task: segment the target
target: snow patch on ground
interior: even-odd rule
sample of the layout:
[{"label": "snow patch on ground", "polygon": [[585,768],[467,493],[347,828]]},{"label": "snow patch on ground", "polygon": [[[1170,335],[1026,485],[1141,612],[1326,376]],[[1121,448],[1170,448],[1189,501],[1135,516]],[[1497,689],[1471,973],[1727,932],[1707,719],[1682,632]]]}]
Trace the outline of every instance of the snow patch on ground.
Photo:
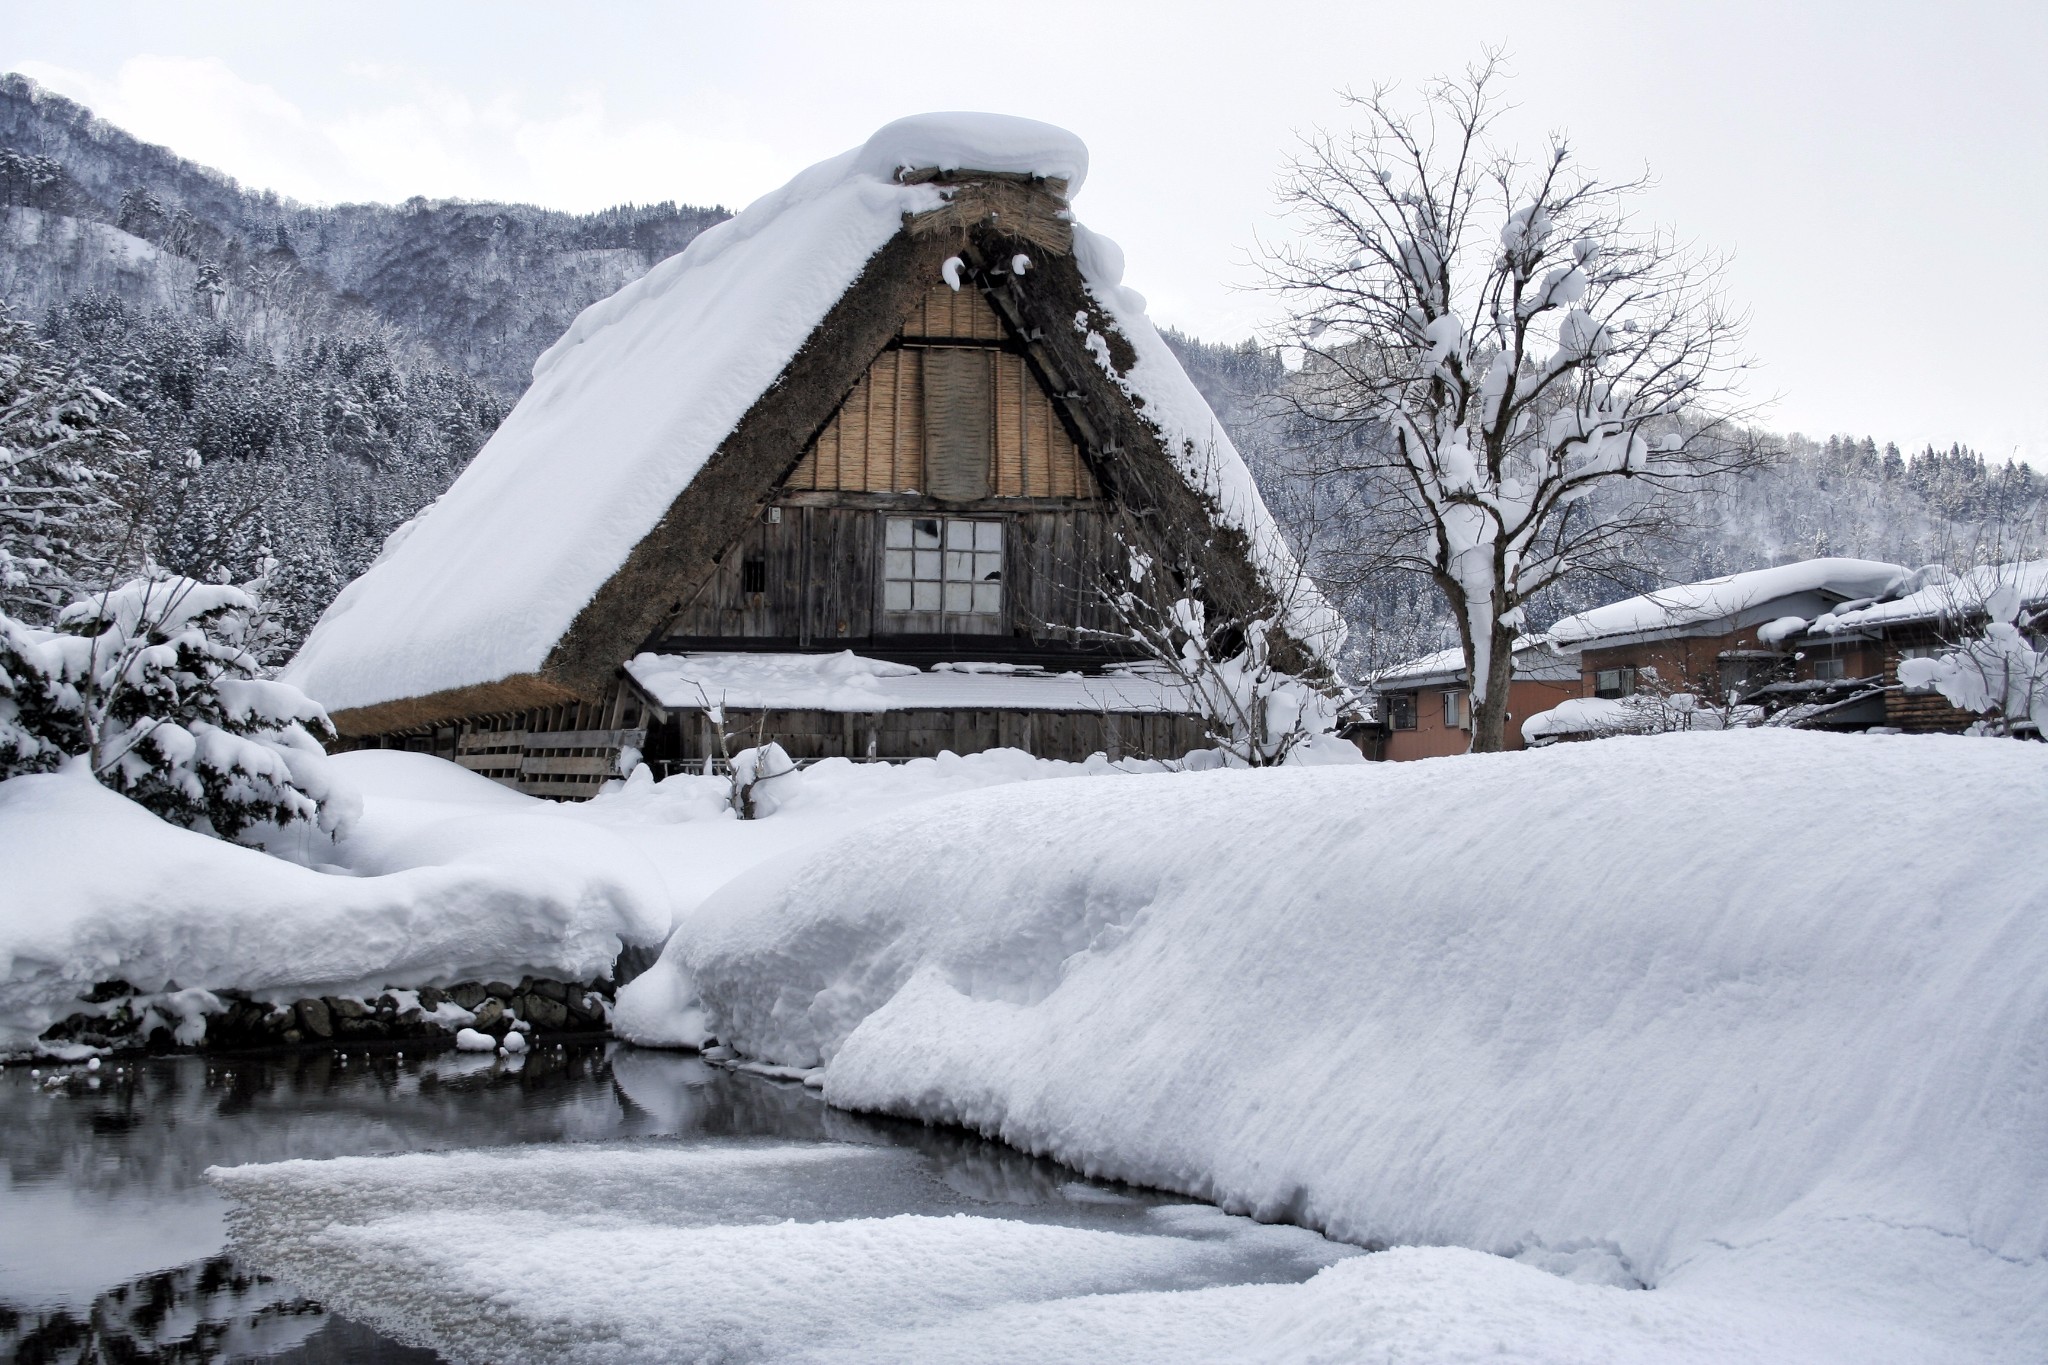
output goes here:
[{"label": "snow patch on ground", "polygon": [[795,1068],[823,1065],[831,1102],[962,1125],[1095,1173],[1181,1190],[1263,1218],[1299,1220],[1359,1243],[1448,1244],[1655,1285],[1643,1296],[1440,1252],[1421,1269],[1475,1266],[1470,1295],[1512,1294],[1545,1332],[1604,1331],[1585,1358],[1659,1358],[1630,1315],[1669,1313],[1670,1359],[1721,1359],[1687,1322],[1767,1359],[1749,1323],[1805,1321],[1793,1359],[2025,1359],[2048,1334],[2047,898],[2027,831],[2048,827],[2048,755],[2036,746],[1935,737],[1856,737],[1761,731],[1622,739],[1457,762],[1207,774],[999,790],[919,810],[736,881],[691,919],[620,1007],[702,1008],[705,1025],[748,1057]]}]

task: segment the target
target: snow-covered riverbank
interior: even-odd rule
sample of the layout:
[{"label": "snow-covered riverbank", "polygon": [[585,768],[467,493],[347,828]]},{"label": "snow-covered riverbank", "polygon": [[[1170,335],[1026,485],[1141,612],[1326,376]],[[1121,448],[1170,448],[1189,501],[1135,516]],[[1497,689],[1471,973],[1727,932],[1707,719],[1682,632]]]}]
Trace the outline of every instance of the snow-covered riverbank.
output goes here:
[{"label": "snow-covered riverbank", "polygon": [[[599,970],[621,943],[673,935],[658,965],[620,995],[618,1031],[647,1043],[722,1041],[758,1063],[813,1069],[832,1104],[961,1125],[1081,1168],[1394,1250],[1336,1262],[1305,1282],[1172,1290],[1119,1270],[1032,1288],[1036,1251],[997,1229],[969,1250],[1005,1269],[1000,1293],[963,1287],[958,1312],[916,1318],[854,1304],[848,1338],[803,1350],[960,1358],[1105,1359],[2019,1361],[2048,1339],[2048,906],[2032,832],[2048,827],[2048,749],[1967,739],[1743,732],[1606,741],[1515,755],[1315,770],[1130,773],[1001,753],[891,768],[824,763],[788,783],[765,820],[737,821],[718,778],[638,781],[579,808],[534,803],[432,759],[382,752],[336,761],[363,796],[363,816],[342,840],[273,840],[277,858],[171,828],[64,774],[0,785],[0,855],[36,895],[5,906],[8,1020],[20,1029],[101,978],[295,992],[327,980]],[[587,1290],[504,1262],[419,1281],[425,1295],[515,1292],[536,1333],[578,1320]],[[838,1254],[954,1255],[956,1228],[918,1223],[805,1242],[823,1285]],[[675,1255],[785,1256],[775,1237],[690,1235]],[[631,1330],[658,1355],[665,1319],[641,1313]],[[292,1177],[317,1204],[326,1176]]]},{"label": "snow-covered riverbank", "polygon": [[[1297,1292],[1299,1359],[1342,1340],[1457,1359],[1470,1321],[1520,1322],[1507,1341],[1564,1343],[1521,1359],[2026,1360],[2048,1336],[2048,1093],[2041,1063],[2048,1010],[2048,909],[2033,832],[2048,827],[2048,754],[2036,746],[1926,737],[1842,737],[1753,732],[1604,742],[1541,753],[1323,771],[1230,772],[999,791],[934,807],[736,881],[685,924],[656,968],[621,998],[620,1026],[650,1041],[707,1028],[748,1056],[824,1071],[832,1102],[956,1123],[1097,1173],[1173,1188],[1357,1241],[1443,1247],[1350,1263]],[[1368,1304],[1435,1323],[1374,1328]]]},{"label": "snow-covered riverbank", "polygon": [[623,944],[660,946],[672,926],[733,876],[924,801],[942,801],[992,785],[1115,772],[1108,764],[1049,763],[1012,750],[894,765],[821,764],[778,782],[775,817],[741,822],[728,806],[724,778],[682,776],[657,784],[643,776],[589,803],[568,806],[521,795],[436,758],[393,751],[341,754],[329,766],[362,801],[362,811],[339,840],[302,824],[269,835],[270,855],[171,825],[75,771],[0,782],[0,1052],[29,1050],[45,1027],[81,1008],[96,984],[117,979],[158,1004],[172,1023],[199,1021],[200,998],[165,990],[233,990],[286,1003],[305,996],[377,996],[383,989],[539,977],[582,983],[609,973]]}]

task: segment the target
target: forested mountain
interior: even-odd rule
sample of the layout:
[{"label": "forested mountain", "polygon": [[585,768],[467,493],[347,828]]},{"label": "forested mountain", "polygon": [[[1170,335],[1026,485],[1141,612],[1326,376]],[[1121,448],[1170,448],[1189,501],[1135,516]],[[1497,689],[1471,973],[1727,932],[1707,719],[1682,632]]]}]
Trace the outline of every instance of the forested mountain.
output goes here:
[{"label": "forested mountain", "polygon": [[680,249],[726,211],[664,204],[573,215],[523,205],[415,200],[399,205],[304,206],[258,191],[134,138],[20,76],[0,76],[0,305],[33,331],[0,330],[12,350],[0,362],[52,384],[92,385],[121,401],[115,417],[145,467],[124,500],[97,502],[103,517],[132,521],[78,540],[100,546],[123,540],[176,572],[246,581],[263,575],[287,651],[342,585],[370,563],[386,534],[446,488],[524,389],[534,359],[580,311]]},{"label": "forested mountain", "polygon": [[[103,516],[128,518],[126,538],[178,573],[243,581],[264,575],[287,652],[344,583],[368,565],[386,535],[446,488],[524,389],[534,359],[580,311],[683,247],[727,212],[665,203],[576,216],[525,205],[436,201],[312,208],[257,191],[129,135],[17,75],[0,76],[0,299],[19,326],[0,328],[0,371],[41,379],[53,403],[85,386],[113,396],[127,499],[94,501]],[[1624,593],[1826,552],[1918,563],[1971,557],[2039,522],[2048,499],[2039,474],[1959,448],[1908,455],[1870,439],[1790,437],[1776,467],[1729,484],[1668,540],[1641,546],[1634,580],[1569,582],[1550,595],[1534,625]],[[1288,433],[1262,400],[1288,382],[1277,353],[1251,345],[1219,346],[1171,333],[1167,337],[1253,466],[1283,522],[1303,517],[1288,476]],[[1328,575],[1356,628],[1354,663],[1362,668],[1447,644],[1446,620],[1430,584],[1381,575],[1357,584]],[[120,526],[74,539],[103,548],[124,538]]]}]

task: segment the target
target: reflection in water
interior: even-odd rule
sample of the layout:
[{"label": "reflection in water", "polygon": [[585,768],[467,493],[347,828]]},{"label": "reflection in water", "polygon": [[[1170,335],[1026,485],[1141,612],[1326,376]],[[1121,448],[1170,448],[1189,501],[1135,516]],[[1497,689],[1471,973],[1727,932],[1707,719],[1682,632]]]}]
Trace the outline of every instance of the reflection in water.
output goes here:
[{"label": "reflection in water", "polygon": [[317,1053],[243,1060],[181,1056],[114,1067],[52,1087],[16,1067],[0,1071],[0,1228],[0,1344],[14,1361],[144,1361],[423,1362],[438,1359],[334,1314],[227,1254],[223,1200],[201,1178],[208,1166],[378,1153],[634,1138],[765,1138],[909,1147],[923,1155],[919,1186],[875,1187],[876,1212],[894,1211],[899,1201],[998,1205],[1002,1216],[1035,1219],[1091,1201],[1155,1203],[1148,1195],[1077,1185],[1075,1172],[966,1134],[833,1111],[803,1087],[717,1070],[690,1056],[583,1043],[543,1049],[508,1061],[470,1054]]}]

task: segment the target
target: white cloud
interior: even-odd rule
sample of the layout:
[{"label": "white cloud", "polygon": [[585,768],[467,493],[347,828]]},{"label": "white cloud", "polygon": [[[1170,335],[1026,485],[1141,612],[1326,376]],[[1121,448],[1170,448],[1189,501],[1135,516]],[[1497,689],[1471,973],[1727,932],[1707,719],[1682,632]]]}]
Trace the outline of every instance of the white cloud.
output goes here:
[{"label": "white cloud", "polygon": [[546,110],[513,93],[478,100],[399,67],[355,65],[347,70],[356,84],[347,108],[318,119],[268,84],[247,80],[218,59],[139,54],[104,78],[48,63],[21,62],[19,70],[137,136],[227,173],[250,187],[272,189],[305,202],[400,201],[413,195],[530,201],[572,210],[594,209],[626,201],[745,202],[798,169],[784,154],[742,133],[717,131],[716,121],[691,119],[695,132],[665,119],[621,120],[594,88],[554,95]]},{"label": "white cloud", "polygon": [[269,85],[244,80],[219,59],[142,55],[124,61],[110,79],[30,60],[17,68],[48,87],[90,107],[95,113],[138,137],[170,147],[180,155],[226,172],[246,185],[313,201],[360,197],[373,192],[374,182],[359,175],[326,132],[314,124],[297,105]]}]

